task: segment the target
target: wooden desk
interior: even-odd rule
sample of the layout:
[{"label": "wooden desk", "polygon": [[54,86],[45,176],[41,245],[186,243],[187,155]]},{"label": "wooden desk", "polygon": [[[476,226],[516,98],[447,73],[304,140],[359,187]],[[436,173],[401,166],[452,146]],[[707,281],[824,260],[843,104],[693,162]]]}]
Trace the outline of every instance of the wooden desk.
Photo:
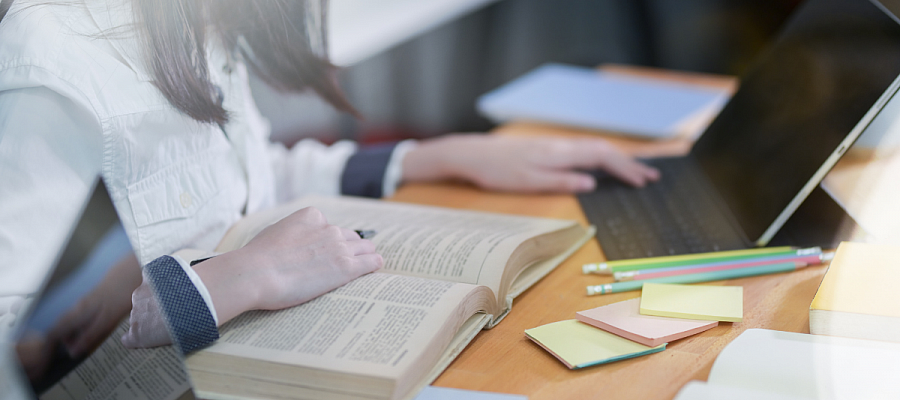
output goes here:
[{"label": "wooden desk", "polygon": [[[665,351],[651,355],[572,372],[551,355],[525,337],[524,330],[555,321],[575,318],[575,312],[641,296],[640,291],[589,297],[585,295],[585,286],[612,282],[612,277],[581,274],[581,264],[603,260],[603,254],[596,240],[592,240],[541,281],[517,298],[509,315],[497,327],[480,333],[475,339],[433,384],[440,386],[528,395],[530,399],[582,399],[593,398],[616,399],[671,399],[686,382],[693,379],[705,380],[715,358],[725,345],[747,328],[761,328],[808,333],[808,308],[825,271],[824,266],[810,267],[796,272],[710,283],[720,285],[739,285],[744,287],[744,320],[740,323],[723,323],[714,329],[670,344]],[[569,195],[523,195],[488,193],[467,186],[450,184],[430,184],[404,186],[391,200],[450,207],[546,217],[575,219],[587,224],[576,199]]]},{"label": "wooden desk", "polygon": [[[581,264],[604,260],[603,254],[596,240],[592,240],[541,281],[517,298],[509,315],[494,329],[481,332],[475,339],[434,383],[438,386],[529,395],[529,399],[671,399],[686,382],[693,379],[706,380],[713,362],[723,347],[747,328],[761,328],[808,333],[808,308],[825,271],[825,266],[810,267],[796,272],[710,283],[717,285],[739,285],[744,287],[744,320],[740,323],[723,323],[711,330],[670,344],[664,352],[576,371],[570,370],[548,353],[525,337],[524,330],[548,323],[575,318],[575,312],[641,296],[639,291],[590,297],[585,295],[585,286],[612,282],[612,277],[581,274]],[[490,193],[460,184],[422,184],[403,186],[391,200],[448,207],[546,217],[574,219],[588,224],[575,197],[570,195],[523,195]],[[664,142],[644,142],[615,138],[615,143],[630,153],[643,155],[680,154],[687,150],[691,143],[679,140]],[[531,124],[508,124],[497,133],[528,135],[539,134],[584,135],[578,131]]]}]

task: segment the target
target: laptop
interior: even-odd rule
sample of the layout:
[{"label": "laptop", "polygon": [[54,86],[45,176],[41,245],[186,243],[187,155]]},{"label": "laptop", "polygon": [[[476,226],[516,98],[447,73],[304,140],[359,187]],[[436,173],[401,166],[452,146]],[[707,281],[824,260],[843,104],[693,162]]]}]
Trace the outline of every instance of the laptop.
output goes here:
[{"label": "laptop", "polygon": [[[90,198],[83,207],[80,217],[40,289],[17,316],[12,343],[0,343],[0,388],[4,388],[1,398],[36,398],[52,400],[72,400],[85,398],[104,399],[126,398],[130,399],[169,400],[193,398],[182,358],[172,346],[136,350],[123,348],[120,339],[129,326],[118,319],[127,317],[130,306],[94,340],[90,340],[87,353],[76,357],[70,356],[62,340],[49,339],[67,317],[92,315],[80,311],[79,302],[92,296],[102,302],[111,298],[101,289],[103,280],[110,275],[116,265],[140,268],[129,241],[103,183],[98,179],[93,186]],[[84,334],[86,329],[71,329],[69,339]]]},{"label": "laptop", "polygon": [[643,188],[633,188],[598,173],[598,185],[596,191],[578,196],[587,218],[598,227],[597,237],[606,256],[609,260],[726,250],[766,245],[898,90],[900,70],[900,25],[895,15],[900,9],[900,2],[865,0],[810,0],[801,5],[785,25],[775,43],[748,69],[739,89],[685,157],[646,160],[661,170],[662,179]]}]

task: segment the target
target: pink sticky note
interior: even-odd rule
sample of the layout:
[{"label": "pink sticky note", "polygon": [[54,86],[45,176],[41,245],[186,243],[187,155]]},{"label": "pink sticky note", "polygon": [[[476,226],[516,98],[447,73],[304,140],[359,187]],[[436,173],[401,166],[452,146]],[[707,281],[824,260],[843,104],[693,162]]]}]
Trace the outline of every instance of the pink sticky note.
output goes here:
[{"label": "pink sticky note", "polygon": [[708,321],[640,315],[640,298],[628,300],[576,313],[576,318],[580,321],[644,345],[652,347],[689,336],[712,328],[718,325],[718,321]]}]

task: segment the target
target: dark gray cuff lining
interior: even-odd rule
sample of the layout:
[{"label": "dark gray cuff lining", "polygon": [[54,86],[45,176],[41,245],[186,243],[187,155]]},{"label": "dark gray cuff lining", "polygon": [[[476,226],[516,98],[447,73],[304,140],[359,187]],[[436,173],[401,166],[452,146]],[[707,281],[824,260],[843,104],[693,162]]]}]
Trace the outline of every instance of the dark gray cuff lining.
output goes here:
[{"label": "dark gray cuff lining", "polygon": [[201,295],[181,266],[172,256],[162,256],[149,263],[144,270],[156,297],[171,337],[176,348],[184,355],[213,343],[220,337],[214,318]]},{"label": "dark gray cuff lining", "polygon": [[341,179],[341,193],[345,195],[379,198],[383,196],[383,183],[386,170],[397,143],[390,143],[361,149],[349,158],[343,172]]}]

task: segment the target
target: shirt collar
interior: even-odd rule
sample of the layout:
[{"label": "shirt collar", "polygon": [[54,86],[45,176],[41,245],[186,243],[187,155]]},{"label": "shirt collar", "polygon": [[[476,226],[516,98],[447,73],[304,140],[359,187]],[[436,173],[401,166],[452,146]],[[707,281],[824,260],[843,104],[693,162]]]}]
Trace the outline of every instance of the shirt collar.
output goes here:
[{"label": "shirt collar", "polygon": [[86,6],[93,20],[100,30],[99,36],[108,40],[112,46],[116,50],[127,65],[137,76],[141,81],[149,81],[153,79],[147,69],[141,53],[143,45],[139,40],[134,28],[134,16],[132,8],[132,0],[85,0]]}]

